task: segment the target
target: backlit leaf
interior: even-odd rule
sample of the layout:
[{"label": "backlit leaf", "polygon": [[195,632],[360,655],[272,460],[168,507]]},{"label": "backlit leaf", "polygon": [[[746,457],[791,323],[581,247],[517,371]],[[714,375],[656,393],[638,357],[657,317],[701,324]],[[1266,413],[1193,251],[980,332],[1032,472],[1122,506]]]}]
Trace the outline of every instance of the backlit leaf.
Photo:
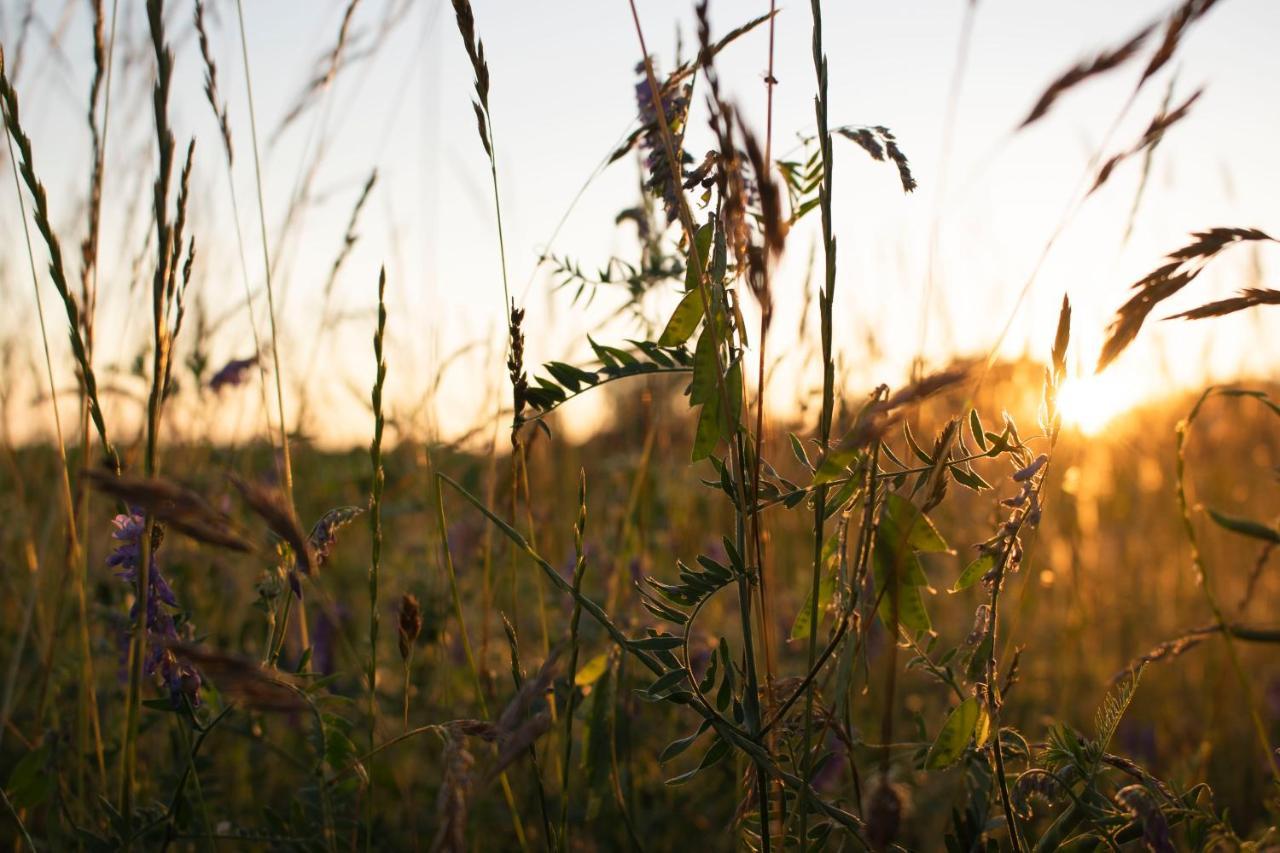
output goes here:
[{"label": "backlit leaf", "polygon": [[994,567],[994,557],[990,555],[983,555],[970,562],[950,589],[949,593],[957,593],[972,586],[982,577]]},{"label": "backlit leaf", "polygon": [[702,296],[699,290],[695,289],[686,293],[669,319],[658,341],[659,345],[667,347],[676,346],[687,341],[703,318],[703,307]]},{"label": "backlit leaf", "polygon": [[959,760],[973,735],[981,711],[977,699],[972,697],[965,700],[951,712],[934,742],[930,748],[925,761],[925,769],[941,769],[951,766]]}]

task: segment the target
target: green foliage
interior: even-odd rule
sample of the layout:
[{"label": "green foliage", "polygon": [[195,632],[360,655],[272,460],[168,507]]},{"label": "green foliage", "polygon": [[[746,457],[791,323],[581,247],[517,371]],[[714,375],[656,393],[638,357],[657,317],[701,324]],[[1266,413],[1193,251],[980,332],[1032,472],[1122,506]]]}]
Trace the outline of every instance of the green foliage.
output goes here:
[{"label": "green foliage", "polygon": [[[678,849],[696,837],[713,849],[1257,849],[1275,842],[1257,751],[1241,746],[1233,694],[1212,715],[1189,685],[1151,681],[1137,696],[1141,664],[1097,708],[1092,738],[1062,722],[1087,714],[1078,697],[1110,674],[1116,654],[1169,625],[1201,624],[1204,616],[1153,567],[1186,563],[1185,545],[1156,506],[1168,457],[1164,429],[1095,439],[1067,435],[1056,397],[1067,374],[1071,305],[1045,336],[1042,435],[1020,436],[1021,400],[1041,386],[993,359],[978,373],[961,364],[867,396],[845,386],[839,320],[833,138],[893,167],[905,193],[916,187],[897,137],[882,125],[830,127],[821,2],[812,2],[817,131],[770,165],[773,144],[723,99],[715,57],[770,14],[712,40],[706,5],[697,8],[700,44],[650,89],[655,58],[643,58],[636,129],[608,162],[642,147],[645,172],[639,204],[613,222],[635,224],[637,241],[594,269],[565,255],[546,254],[555,286],[571,291],[575,305],[615,288],[635,338],[613,346],[586,335],[592,362],[553,361],[524,373],[522,310],[508,299],[511,450],[475,451],[491,422],[454,447],[418,420],[435,424],[435,383],[412,412],[385,401],[386,350],[394,350],[383,277],[379,282],[368,454],[328,452],[302,441],[296,490],[288,442],[307,433],[286,415],[266,251],[279,437],[222,446],[202,426],[214,399],[205,382],[210,341],[197,340],[187,361],[196,391],[169,377],[195,245],[183,239],[190,167],[170,218],[169,77],[163,2],[147,3],[161,162],[156,182],[155,338],[125,381],[152,380],[140,445],[122,450],[208,498],[207,513],[231,531],[255,511],[275,536],[268,548],[178,540],[156,557],[166,527],[184,528],[150,505],[144,532],[128,541],[109,523],[120,508],[84,497],[73,505],[70,485],[91,469],[87,446],[72,477],[66,453],[5,446],[1,644],[10,663],[0,699],[1,835],[39,849]],[[1168,660],[1222,638],[1268,754],[1268,732],[1235,645],[1275,642],[1275,631],[1246,623],[1280,539],[1234,445],[1248,443],[1249,465],[1275,462],[1272,437],[1242,415],[1221,422],[1203,487],[1206,504],[1230,498],[1248,517],[1208,511],[1225,531],[1213,544],[1252,573],[1222,573],[1244,588],[1237,613],[1220,606],[1186,493],[1186,436],[1211,397],[1259,402],[1269,417],[1280,407],[1261,390],[1211,389],[1177,430],[1176,485],[1210,623],[1157,646],[1140,660]],[[805,417],[788,420],[763,405],[778,347],[773,307],[799,299],[775,279],[790,227],[820,212],[822,266],[814,309],[798,340],[781,339],[821,375],[821,387],[796,389]],[[16,167],[46,246],[68,321],[79,389],[78,433],[106,445],[106,415],[97,400],[87,242],[83,299],[71,291],[9,77],[0,84]],[[504,288],[507,284],[489,67],[468,0],[453,0],[462,46],[471,62],[475,115],[492,185]],[[420,651],[388,667],[381,622],[389,592],[423,602]],[[576,447],[552,436],[550,426],[575,397],[609,386],[614,420]],[[1215,228],[1200,235],[1160,280],[1185,285],[1218,249],[1243,240],[1273,243],[1262,231]],[[393,29],[353,29],[351,2],[317,92]],[[226,106],[215,96],[213,54],[197,17],[209,97],[232,162]],[[694,166],[686,125],[705,112],[716,148]],[[1111,349],[1128,345],[1150,302],[1135,302]],[[1169,19],[1161,64],[1199,12]],[[95,7],[96,78],[107,76],[103,12]],[[1274,302],[1269,290],[1205,307],[1218,312]],[[113,678],[134,625],[128,692]],[[1160,718],[1161,754],[1144,755],[1141,733]],[[1210,745],[1203,753],[1168,744],[1191,729]],[[111,571],[138,571],[136,586],[112,585]],[[157,442],[163,402],[176,438]],[[596,497],[587,530],[585,470]],[[929,577],[956,577],[937,597]],[[979,542],[958,558],[947,542]]]}]

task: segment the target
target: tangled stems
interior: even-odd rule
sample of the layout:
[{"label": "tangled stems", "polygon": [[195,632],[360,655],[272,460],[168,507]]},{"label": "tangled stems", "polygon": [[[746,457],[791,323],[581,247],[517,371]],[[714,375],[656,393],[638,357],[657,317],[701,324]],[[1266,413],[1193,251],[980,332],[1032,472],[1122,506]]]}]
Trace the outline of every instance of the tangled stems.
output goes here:
[{"label": "tangled stems", "polygon": [[[690,265],[700,273],[696,277],[699,296],[708,327],[702,334],[709,334],[715,325],[709,272],[699,254],[693,217],[679,180],[680,168],[672,133],[634,0],[628,0],[643,60],[643,65],[661,138],[667,166],[678,202],[678,214],[688,243]],[[743,638],[747,687],[744,697],[744,716],[753,744],[758,737],[761,722],[760,695],[753,637],[750,589],[742,588],[738,597]],[[746,552],[746,529],[744,517],[748,504],[743,430],[740,425],[733,432],[730,456],[736,490],[735,511],[735,540],[739,555]],[[767,773],[764,763],[756,759],[757,802],[760,815],[762,850],[766,853],[771,849],[770,817]],[[720,345],[718,340],[712,348],[716,386],[722,412],[733,412]]]},{"label": "tangled stems", "polygon": [[[481,712],[485,719],[489,717],[482,681],[466,628],[453,560],[452,553],[447,534],[448,529],[444,507],[442,481],[447,481],[456,488],[462,488],[444,475],[437,472],[435,487],[436,514],[445,568],[449,582],[455,617],[458,622],[461,641]],[[499,778],[505,800],[512,817],[513,827],[521,851],[528,849],[523,825],[517,809],[514,794],[504,770]],[[520,537],[512,528],[499,520],[498,525]],[[437,727],[428,727],[404,735],[401,739],[424,730],[433,730]]]},{"label": "tangled stems", "polygon": [[[1209,387],[1197,400],[1187,417],[1176,426],[1176,486],[1181,521],[1191,549],[1192,562],[1197,574],[1205,599],[1224,638],[1231,666],[1245,696],[1256,735],[1267,759],[1273,776],[1280,778],[1280,769],[1277,765],[1276,753],[1257,707],[1249,679],[1244,671],[1233,636],[1233,631],[1228,624],[1214,593],[1210,570],[1202,555],[1192,520],[1190,507],[1186,492],[1185,476],[1186,460],[1185,452],[1188,434],[1204,403],[1215,394],[1238,396],[1257,396],[1253,394],[1214,387]],[[1276,415],[1280,413],[1266,397],[1259,397]]]},{"label": "tangled stems", "polygon": [[[758,733],[744,732],[701,699],[688,703],[690,707],[714,728],[718,735],[753,761],[762,780],[756,792],[766,791],[770,778],[775,778],[796,793],[800,799],[841,825],[864,849],[868,845],[861,834],[862,823],[857,817],[823,800],[807,781],[783,770],[760,744]],[[499,529],[515,546],[526,553],[539,567],[548,580],[561,592],[568,595],[601,626],[619,648],[636,659],[655,675],[664,674],[664,667],[649,653],[633,644],[599,604],[574,590],[572,584],[560,575],[552,565],[532,548],[523,536],[456,481],[442,473],[437,473],[437,507],[443,530],[443,484],[447,484]],[[460,607],[454,586],[455,607]]]}]

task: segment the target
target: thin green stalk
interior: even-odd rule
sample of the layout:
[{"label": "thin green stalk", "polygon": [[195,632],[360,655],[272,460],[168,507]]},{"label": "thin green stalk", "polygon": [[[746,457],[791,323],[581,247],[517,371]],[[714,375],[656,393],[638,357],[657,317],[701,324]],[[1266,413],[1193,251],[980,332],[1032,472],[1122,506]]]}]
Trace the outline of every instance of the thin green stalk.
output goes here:
[{"label": "thin green stalk", "polygon": [[[147,407],[144,471],[147,477],[155,476],[157,468],[156,455],[161,409],[171,343],[168,333],[170,250],[176,252],[167,215],[169,187],[173,164],[174,140],[168,122],[168,99],[173,67],[173,56],[166,43],[163,25],[163,0],[148,0],[146,8],[152,45],[158,66],[153,101],[159,160],[153,202],[157,241],[157,258],[152,287],[153,348],[151,384]],[[141,694],[146,654],[148,605],[155,525],[154,513],[148,511],[140,544],[135,596],[136,613],[130,647],[129,673],[121,780],[120,812],[125,821],[126,837],[131,832]]]},{"label": "thin green stalk", "polygon": [[20,832],[22,839],[33,853],[37,850],[36,846],[21,817],[4,791],[0,786],[0,797],[16,823]]},{"label": "thin green stalk", "polygon": [[[762,720],[752,617],[752,576],[748,573],[738,578],[739,608],[747,683],[744,699],[744,715],[748,733],[758,742],[761,735]],[[769,853],[772,843],[770,826],[768,778],[762,765],[757,761],[756,772],[757,801],[760,812],[762,851]],[[746,535],[746,517],[740,505],[735,514],[735,546],[739,554],[748,554]],[[737,479],[742,483],[746,469],[741,429],[739,430],[733,451],[737,459]]]},{"label": "thin green stalk", "polygon": [[[824,252],[825,284],[819,296],[823,377],[820,422],[820,446],[824,455],[829,447],[834,399],[834,369],[832,355],[832,320],[836,274],[836,243],[832,223],[832,143],[828,125],[828,73],[827,60],[823,50],[821,0],[811,0],[812,22],[812,52],[817,81],[815,108],[818,138],[823,168],[819,195]],[[816,490],[814,508],[814,546],[810,593],[810,625],[816,629],[818,622],[818,602],[821,579],[827,487],[823,485]],[[806,692],[801,755],[801,777],[807,781],[811,768],[814,693],[812,682]],[[801,850],[807,845],[808,810],[806,802],[802,798],[798,806],[798,825]],[[810,630],[807,655],[808,669],[813,669],[817,654],[817,630]]]},{"label": "thin green stalk", "polygon": [[617,746],[617,717],[618,713],[617,686],[625,681],[626,673],[626,657],[619,652],[620,656],[617,660],[617,673],[612,683],[615,696],[610,705],[610,712],[608,716],[608,735],[611,785],[619,811],[623,818],[632,845],[636,851],[644,851],[644,846],[640,839],[631,815],[631,809],[628,805],[628,799],[623,793]]},{"label": "thin green stalk", "polygon": [[453,0],[458,29],[473,69],[476,100],[473,104],[477,117],[477,129],[489,162],[503,284],[503,314],[511,304],[508,276],[493,130],[489,99],[490,73],[484,53],[483,44],[477,35],[473,11],[469,0]]},{"label": "thin green stalk", "polygon": [[[533,501],[529,479],[527,446],[523,440],[517,439],[513,452],[513,460],[519,464],[520,479],[519,484],[523,489],[526,523],[529,533],[529,539],[536,550],[537,544],[536,527],[532,512]],[[535,584],[543,655],[549,655],[551,650],[549,620],[545,591],[542,584]],[[553,726],[558,723],[558,712],[553,702],[549,704],[550,721]],[[548,746],[546,751],[550,753],[553,765],[558,764],[560,758]],[[554,765],[551,770],[558,775],[562,768]],[[512,514],[513,522],[515,518],[515,508],[513,505]]]},{"label": "thin green stalk", "polygon": [[[618,522],[618,530],[615,540],[614,554],[620,556],[630,545],[633,521],[642,491],[647,479],[658,432],[657,428],[658,422],[650,411],[640,458],[636,466],[624,511]],[[606,597],[606,608],[610,613],[616,610],[618,597],[624,582],[623,573],[616,562],[608,583]]]},{"label": "thin green stalk", "polygon": [[[529,478],[527,445],[523,441],[519,441],[515,449],[515,455],[518,459],[520,475],[520,485],[523,490],[525,505],[525,518],[531,543],[537,548],[536,528],[532,512],[532,497]],[[541,584],[537,584],[537,595],[541,636],[544,656],[550,652],[550,637],[549,618],[545,598],[545,593]]]},{"label": "thin green stalk", "polygon": [[[373,339],[376,371],[371,397],[374,420],[374,431],[370,451],[372,478],[369,519],[371,542],[370,566],[368,580],[370,613],[368,674],[369,690],[368,704],[369,718],[369,740],[371,749],[376,743],[377,705],[376,685],[378,632],[380,619],[378,596],[379,573],[383,540],[381,521],[382,502],[385,483],[385,474],[382,463],[382,442],[384,429],[383,396],[386,373],[384,349],[387,314],[385,303],[386,272],[384,266],[380,272],[378,284],[378,308],[376,332]],[[366,850],[372,847],[373,817],[373,775],[371,772],[366,797],[368,816],[366,827]]]},{"label": "thin green stalk", "polygon": [[[217,71],[204,22],[204,5],[202,0],[197,0],[195,7],[195,22],[199,45],[206,72],[205,88],[206,98],[219,125],[224,157],[225,175],[236,242],[240,273],[255,355],[258,360],[257,369],[262,410],[269,437],[273,430],[268,399],[266,371],[262,364],[263,346],[257,325],[253,291],[250,284],[243,233],[233,172],[234,152],[229,120],[225,104],[220,104],[217,82]],[[284,480],[281,463],[276,462],[278,472]]]},{"label": "thin green stalk", "polygon": [[[265,206],[257,128],[242,0],[236,0],[250,124],[261,240],[271,336],[271,344],[283,470],[283,481],[286,500],[291,512],[296,514],[293,489],[293,479],[287,422],[283,397],[283,387],[281,367],[280,338],[277,327],[271,261],[265,213]],[[298,604],[298,636],[301,647],[309,647],[308,629],[304,603],[300,600]],[[281,629],[287,632],[287,620]]]},{"label": "thin green stalk", "polygon": [[[17,511],[13,516],[21,542],[21,552],[25,558],[27,576],[34,580],[41,575],[41,565],[33,538],[32,515],[27,499],[27,492],[12,444],[6,421],[0,425],[0,447],[5,465],[11,478],[12,491]],[[11,726],[11,712],[27,643],[32,634],[33,619],[37,606],[39,585],[33,582],[29,586],[22,609],[21,625],[10,648],[10,658],[4,680],[3,694],[0,698],[0,743]],[[0,393],[0,407],[7,403],[6,395]]]},{"label": "thin green stalk", "polygon": [[[190,778],[194,787],[198,806],[209,850],[216,851],[217,847],[212,835],[213,830],[195,762],[197,752],[203,741],[203,735],[193,742],[186,728],[187,720],[175,715],[175,724],[179,731],[188,762],[184,773],[183,780]],[[166,850],[175,832],[173,817],[176,809],[170,809],[165,842],[162,846],[162,853]],[[194,715],[188,698],[183,696],[187,713]],[[180,788],[174,792],[173,805],[180,801]]]},{"label": "thin green stalk", "polygon": [[246,33],[243,11],[243,0],[236,0],[250,124],[260,225],[260,232],[272,343],[272,352],[282,455],[283,459],[285,496],[292,511],[293,505],[293,480],[281,375],[279,339],[275,315],[269,244],[268,240],[261,166]]},{"label": "thin green stalk", "polygon": [[[491,528],[486,527],[482,543],[482,595],[481,632],[479,658],[487,661],[490,636],[490,625],[489,614],[495,609],[496,591],[496,582],[494,578],[493,537]],[[486,470],[486,498],[490,503],[494,502],[497,486],[497,438],[500,422],[496,417],[493,422],[493,430],[489,443],[487,455],[488,464]],[[519,613],[513,610],[512,616],[515,620]]]},{"label": "thin green stalk", "polygon": [[579,627],[582,607],[579,601],[582,583],[586,568],[586,561],[584,549],[584,535],[587,513],[585,471],[580,471],[579,486],[579,514],[574,529],[575,552],[576,556],[572,585],[575,596],[570,626],[570,658],[568,672],[568,695],[565,712],[565,738],[561,781],[560,848],[566,852],[569,848],[568,817],[573,728],[576,694],[575,681],[580,648]]},{"label": "thin green stalk", "polygon": [[[449,581],[455,617],[458,621],[460,637],[482,715],[486,720],[489,715],[479,671],[467,633],[451,550],[448,540],[441,481],[449,479],[442,474],[437,473],[435,493],[438,527],[441,540],[445,566]],[[528,848],[526,835],[507,775],[504,770],[499,779],[508,808],[512,816],[513,826],[520,849],[527,852]]]},{"label": "thin green stalk", "polygon": [[[476,100],[472,103],[476,113],[478,134],[489,163],[503,290],[502,317],[510,310],[514,321],[516,310],[510,295],[509,280],[492,119],[489,100],[490,74],[482,43],[476,31],[474,13],[469,0],[453,0],[458,30],[473,68]],[[515,524],[519,489],[519,467],[524,458],[520,450],[517,434],[512,434],[513,445],[511,484],[511,519]],[[511,618],[519,626],[519,601],[516,556],[513,551],[510,562]],[[544,646],[549,647],[546,610],[544,604],[540,608]],[[512,351],[512,341],[508,339],[508,356]],[[513,327],[513,332],[517,332],[519,327]],[[529,535],[533,535],[532,523]]]},{"label": "thin green stalk", "polygon": [[[988,632],[990,643],[985,669],[988,696],[987,707],[990,718],[992,756],[1002,807],[1014,853],[1021,853],[1024,845],[1014,810],[1005,772],[1000,735],[1001,728],[1000,711],[1002,700],[999,687],[997,653],[1000,610],[998,606],[1000,595],[1014,549],[1028,517],[1023,513],[1018,518],[1013,529],[1008,535],[997,562],[989,599],[990,622]],[[1056,429],[1051,431],[1049,454],[1051,459],[1057,435]],[[1048,464],[1046,464],[1036,489],[1038,493],[1047,475]],[[1052,422],[1057,418],[1050,402],[1049,418]]]},{"label": "thin green stalk", "polygon": [[997,637],[999,592],[1003,582],[1004,566],[1007,562],[1009,548],[1001,559],[1000,571],[992,588],[990,599],[990,634],[991,650],[986,669],[988,685],[992,698],[988,704],[991,718],[993,763],[1001,797],[1001,803],[1007,825],[1011,847],[1015,853],[1021,853],[1022,845],[1019,828],[1013,808],[1004,766],[999,717],[998,675],[995,656]]},{"label": "thin green stalk", "polygon": [[[767,261],[762,267],[764,279],[760,290],[770,302],[762,303],[759,330],[759,347],[757,369],[755,426],[750,502],[750,527],[758,578],[759,621],[769,696],[768,701],[772,705],[772,689],[774,681],[773,649],[770,637],[772,621],[768,614],[768,600],[759,502],[761,469],[764,440],[764,407],[766,387],[766,345],[772,311],[770,292],[771,269]],[[765,82],[766,92],[766,120],[764,164],[772,164],[773,89],[776,82],[773,74],[776,18],[776,0],[770,0],[768,63]]]},{"label": "thin green stalk", "polygon": [[402,727],[404,731],[408,731],[409,727],[410,705],[410,695],[412,672],[411,674],[413,649],[410,646],[409,653],[403,660],[403,671],[402,714],[403,718]]},{"label": "thin green stalk", "polygon": [[[90,202],[88,234],[83,245],[82,289],[85,302],[83,320],[87,362],[92,364],[94,348],[94,318],[98,287],[101,208],[108,140],[114,51],[118,13],[118,0],[112,2],[110,33],[104,49],[102,42],[102,6],[100,0],[93,4],[95,73],[90,88],[88,121],[93,142],[94,158],[90,180]],[[75,583],[78,611],[81,664],[78,709],[77,734],[81,756],[86,750],[91,726],[100,787],[106,789],[107,778],[88,622],[86,586],[89,569],[87,549],[82,549]],[[91,468],[91,404],[82,387],[80,411],[80,497],[77,515],[81,542],[87,542],[90,534],[90,490],[85,479]],[[97,122],[97,97],[100,90],[104,90],[101,129]]]}]

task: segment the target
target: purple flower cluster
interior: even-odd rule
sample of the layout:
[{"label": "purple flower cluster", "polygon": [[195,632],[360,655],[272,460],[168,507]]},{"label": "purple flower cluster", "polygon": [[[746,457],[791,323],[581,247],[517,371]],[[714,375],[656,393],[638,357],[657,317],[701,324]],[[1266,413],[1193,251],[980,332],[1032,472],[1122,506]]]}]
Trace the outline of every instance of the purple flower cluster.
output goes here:
[{"label": "purple flower cluster", "polygon": [[[1011,474],[1011,480],[1020,487],[1018,494],[1001,502],[1002,506],[1010,509],[1010,516],[998,528],[995,535],[976,546],[980,555],[992,558],[992,567],[982,576],[982,582],[989,589],[1002,583],[1005,575],[1019,571],[1023,554],[1021,536],[1024,526],[1034,528],[1040,523],[1042,511],[1040,493],[1043,484],[1048,457],[1044,454],[1040,454]],[[1019,463],[1025,462],[1024,456]]]},{"label": "purple flower cluster", "polygon": [[239,386],[243,383],[250,368],[254,367],[258,362],[258,355],[247,358],[231,360],[216,372],[209,381],[210,390],[219,391],[225,387]]},{"label": "purple flower cluster", "polygon": [[667,126],[675,140],[675,155],[679,161],[677,167],[683,169],[688,156],[680,144],[691,101],[692,86],[670,82],[660,85],[659,97],[662,105],[662,117],[658,115],[645,65],[642,61],[636,68],[640,77],[635,89],[638,111],[642,126],[640,145],[644,153],[646,170],[649,176],[647,187],[662,200],[669,225],[677,219],[680,207],[679,188],[682,179],[672,174],[663,139],[662,118],[666,119]]},{"label": "purple flower cluster", "polygon": [[1029,464],[1015,472],[1011,477],[1013,481],[1020,484],[1021,489],[1018,495],[1001,502],[1003,506],[1016,509],[1022,509],[1026,523],[1032,527],[1037,526],[1041,518],[1041,507],[1039,497],[1039,484],[1035,478],[1048,461],[1046,454],[1040,454]]},{"label": "purple flower cluster", "polygon": [[[199,705],[200,674],[189,664],[179,660],[167,644],[180,639],[174,619],[167,608],[178,606],[175,594],[163,576],[155,553],[160,543],[153,540],[149,570],[146,623],[148,636],[147,651],[144,670],[147,675],[159,674],[169,692],[171,701],[178,706],[183,695],[187,696],[193,705]],[[141,511],[135,507],[129,513],[115,516],[112,537],[120,543],[107,559],[107,565],[116,570],[116,576],[136,586],[141,556],[142,541],[145,534],[145,521]],[[130,621],[136,620],[139,603],[135,602],[130,614]]]}]

